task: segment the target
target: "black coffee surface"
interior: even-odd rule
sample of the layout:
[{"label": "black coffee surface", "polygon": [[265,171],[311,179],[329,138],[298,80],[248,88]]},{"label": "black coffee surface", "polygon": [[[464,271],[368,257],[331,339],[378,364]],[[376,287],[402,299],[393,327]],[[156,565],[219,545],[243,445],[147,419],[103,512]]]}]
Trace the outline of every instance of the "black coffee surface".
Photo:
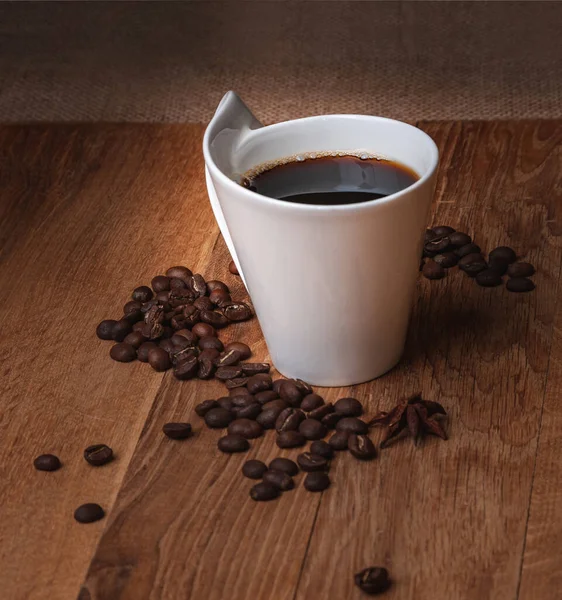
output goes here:
[{"label": "black coffee surface", "polygon": [[363,159],[350,155],[338,157],[322,157],[291,162],[276,166],[253,177],[244,180],[243,185],[264,196],[296,203],[316,205],[344,205],[369,201],[382,198],[405,189],[419,179],[416,173],[404,165],[388,160],[372,158]]}]

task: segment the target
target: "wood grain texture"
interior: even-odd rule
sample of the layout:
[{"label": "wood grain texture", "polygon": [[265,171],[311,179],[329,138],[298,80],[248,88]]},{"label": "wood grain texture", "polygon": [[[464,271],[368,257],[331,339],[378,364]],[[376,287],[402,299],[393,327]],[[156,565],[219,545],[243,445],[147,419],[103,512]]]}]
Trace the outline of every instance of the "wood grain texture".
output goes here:
[{"label": "wood grain texture", "polygon": [[[328,399],[354,394],[373,412],[417,391],[444,404],[450,413],[449,442],[432,439],[417,449],[404,442],[381,452],[376,462],[360,463],[347,454],[333,460],[331,488],[322,494],[305,493],[300,474],[296,489],[272,503],[256,504],[247,496],[251,483],[239,473],[245,459],[296,456],[299,452],[277,450],[272,433],[252,443],[250,454],[225,456],[215,448],[220,432],[207,430],[192,412],[195,403],[222,393],[219,382],[179,382],[142,364],[115,364],[108,357],[109,346],[92,335],[98,320],[117,314],[133,288],[174,263],[185,263],[209,277],[224,278],[242,296],[241,282],[226,273],[228,254],[207,205],[200,153],[201,126],[61,126],[0,128],[0,258],[0,314],[3,399],[0,420],[0,507],[0,580],[7,598],[75,598],[83,581],[81,599],[132,599],[362,599],[353,584],[352,573],[371,564],[387,564],[396,582],[385,599],[555,599],[560,571],[557,446],[559,426],[557,394],[561,361],[559,293],[561,214],[562,123],[552,122],[427,124],[421,125],[440,145],[442,159],[433,219],[468,231],[483,248],[508,243],[538,268],[535,294],[509,295],[504,288],[481,289],[454,269],[442,282],[420,280],[406,354],[400,366],[372,384],[323,391]],[[223,338],[247,340],[260,360],[268,355],[257,322],[228,327]],[[118,460],[100,469],[90,468],[80,456],[85,445],[102,441],[114,446]],[[83,501],[98,501],[109,511],[106,520],[82,527],[72,520],[72,510]],[[179,418],[193,421],[196,435],[183,443],[162,436],[162,423]],[[65,467],[56,473],[36,473],[31,466],[35,454],[57,452]]]}]

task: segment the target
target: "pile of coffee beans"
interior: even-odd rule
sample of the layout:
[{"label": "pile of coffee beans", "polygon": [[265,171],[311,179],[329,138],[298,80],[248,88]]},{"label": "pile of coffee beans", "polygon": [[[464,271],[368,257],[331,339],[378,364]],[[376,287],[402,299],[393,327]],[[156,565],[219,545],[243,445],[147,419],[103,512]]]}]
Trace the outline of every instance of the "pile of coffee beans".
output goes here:
[{"label": "pile of coffee beans", "polygon": [[525,262],[517,262],[517,256],[514,250],[506,246],[497,247],[489,253],[487,260],[479,245],[475,244],[469,235],[444,225],[440,225],[426,230],[421,264],[420,269],[426,278],[432,280],[441,279],[446,276],[447,270],[456,266],[469,277],[473,278],[478,285],[484,287],[495,287],[503,284],[503,276],[507,274],[508,278],[506,286],[507,290],[513,292],[526,292],[531,291],[536,287],[530,277],[536,272],[532,264]]}]

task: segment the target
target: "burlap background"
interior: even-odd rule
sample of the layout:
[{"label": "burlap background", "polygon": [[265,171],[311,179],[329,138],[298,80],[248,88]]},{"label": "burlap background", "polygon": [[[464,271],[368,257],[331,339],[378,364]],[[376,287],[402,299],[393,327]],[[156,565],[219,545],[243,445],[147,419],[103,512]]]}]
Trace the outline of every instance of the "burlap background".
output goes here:
[{"label": "burlap background", "polygon": [[562,2],[221,2],[166,2],[4,3],[0,5],[0,121],[44,120],[179,121],[207,121],[224,91],[236,89],[261,119],[268,122],[312,114],[335,112],[372,113],[406,119],[549,118],[562,116]]}]

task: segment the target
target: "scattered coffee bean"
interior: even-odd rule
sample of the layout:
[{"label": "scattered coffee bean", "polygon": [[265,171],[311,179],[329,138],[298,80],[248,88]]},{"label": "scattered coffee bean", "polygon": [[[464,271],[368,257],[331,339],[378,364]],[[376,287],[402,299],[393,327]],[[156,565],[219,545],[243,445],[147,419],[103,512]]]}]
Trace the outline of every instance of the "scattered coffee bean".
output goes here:
[{"label": "scattered coffee bean", "polygon": [[514,278],[510,278],[507,282],[506,287],[509,291],[514,292],[528,292],[534,290],[535,286],[532,280],[522,277],[516,277]]},{"label": "scattered coffee bean", "polygon": [[58,470],[62,466],[60,460],[56,455],[50,454],[44,454],[36,457],[33,464],[35,468],[40,471],[46,471],[50,472]]},{"label": "scattered coffee bean", "polygon": [[120,362],[130,362],[136,359],[137,354],[135,348],[131,345],[123,342],[115,344],[110,351],[110,357],[114,360]]},{"label": "scattered coffee bean", "polygon": [[440,225],[438,226],[432,227],[433,235],[434,233],[434,238],[431,239],[433,239],[436,237],[440,237],[447,236],[451,234],[455,233],[455,229],[449,226],[444,225]]},{"label": "scattered coffee bean", "polygon": [[282,491],[286,491],[290,490],[294,488],[294,482],[291,476],[286,473],[282,471],[272,470],[268,470],[263,476],[263,482],[273,485]]},{"label": "scattered coffee bean", "polygon": [[248,376],[252,376],[258,374],[265,374],[269,373],[270,369],[270,364],[265,362],[261,363],[243,363],[240,365],[243,371],[244,375]]},{"label": "scattered coffee bean", "polygon": [[217,400],[217,404],[222,408],[227,409],[225,410],[231,411],[234,407],[233,399],[229,397],[222,397]]},{"label": "scattered coffee bean", "polygon": [[156,301],[167,311],[171,310],[171,306],[169,303],[170,291],[161,291],[163,292],[158,292],[155,297]]},{"label": "scattered coffee bean", "polygon": [[316,454],[323,457],[327,459],[331,459],[335,450],[324,440],[317,440],[312,443],[310,447],[310,451],[312,454]]},{"label": "scattered coffee bean", "polygon": [[494,271],[501,277],[507,272],[509,265],[507,261],[496,258],[489,261],[488,265],[489,269]]},{"label": "scattered coffee bean", "polygon": [[234,419],[234,415],[228,410],[222,407],[214,408],[210,410],[205,414],[204,419],[208,427],[213,428],[224,428],[228,426]]},{"label": "scattered coffee bean", "polygon": [[303,411],[297,408],[288,407],[282,411],[276,421],[275,426],[278,433],[289,431],[296,431],[302,421],[304,421],[306,417]]},{"label": "scattered coffee bean", "polygon": [[254,396],[249,394],[245,395],[237,396],[229,398],[231,402],[234,407],[246,407],[253,404],[258,404]]},{"label": "scattered coffee bean", "polygon": [[163,433],[168,437],[175,440],[183,440],[192,435],[192,427],[190,423],[178,422],[170,422],[163,425]]},{"label": "scattered coffee bean", "polygon": [[260,424],[253,420],[246,418],[242,418],[232,421],[228,426],[228,434],[239,435],[247,439],[254,439],[263,435],[263,429]]},{"label": "scattered coffee bean", "polygon": [[455,254],[459,259],[471,254],[481,254],[481,248],[477,245],[473,243],[469,243],[453,250]]},{"label": "scattered coffee bean", "polygon": [[272,390],[265,390],[255,394],[255,398],[260,404],[264,405],[272,401],[279,399],[277,393]]},{"label": "scattered coffee bean", "polygon": [[277,435],[276,444],[281,448],[291,448],[303,446],[306,442],[306,438],[299,432],[294,430],[287,430],[283,431]]},{"label": "scattered coffee bean", "polygon": [[215,362],[217,367],[230,366],[238,365],[240,361],[240,353],[236,350],[225,350],[218,358]]},{"label": "scattered coffee bean", "polygon": [[311,492],[320,492],[326,490],[330,485],[330,480],[329,476],[324,472],[308,472],[304,480],[304,484],[305,489]]},{"label": "scattered coffee bean", "polygon": [[170,356],[168,352],[162,347],[158,347],[153,349],[149,351],[148,356],[148,362],[153,369],[160,372],[168,369],[172,366]]},{"label": "scattered coffee bean", "polygon": [[302,401],[300,407],[304,412],[309,412],[320,407],[324,405],[324,399],[316,393],[312,393],[305,396]]},{"label": "scattered coffee bean", "polygon": [[255,394],[262,391],[270,390],[272,387],[272,378],[267,374],[261,373],[263,374],[257,374],[250,377],[246,385],[247,388],[250,393]]},{"label": "scattered coffee bean", "polygon": [[471,243],[472,241],[471,237],[467,234],[462,232],[454,232],[449,235],[449,239],[451,246],[458,249],[463,247]]},{"label": "scattered coffee bean", "polygon": [[221,289],[226,292],[230,294],[230,291],[228,287],[224,282],[217,280],[211,280],[207,282],[207,289],[209,293],[217,289]]},{"label": "scattered coffee bean", "polygon": [[96,329],[96,334],[100,339],[105,340],[113,340],[113,331],[117,321],[109,319],[108,320],[104,320],[100,322]]},{"label": "scattered coffee bean", "polygon": [[249,393],[249,391],[244,387],[238,387],[229,390],[229,397],[234,398],[232,397],[241,396],[249,396],[255,399],[255,398],[256,397]]},{"label": "scattered coffee bean", "polygon": [[220,380],[223,381],[231,380],[240,377],[242,374],[242,369],[237,366],[227,366],[225,367],[219,367],[215,373],[215,377]]},{"label": "scattered coffee bean", "polygon": [[224,328],[230,323],[229,319],[222,313],[210,310],[200,310],[200,320],[211,325],[216,329]]},{"label": "scattered coffee bean", "polygon": [[447,250],[450,246],[450,241],[448,236],[438,236],[433,239],[424,243],[424,254],[430,257],[436,254],[441,253]]},{"label": "scattered coffee bean", "polygon": [[129,321],[125,319],[121,319],[115,323],[112,333],[113,339],[118,342],[122,342],[128,334],[132,332],[132,325]]},{"label": "scattered coffee bean", "polygon": [[[225,382],[226,387],[230,390],[234,390],[236,388],[240,388],[245,387],[249,379],[248,377],[236,377],[232,379]],[[249,393],[247,390],[246,388],[246,392]]]},{"label": "scattered coffee bean", "polygon": [[376,450],[374,445],[370,439],[365,435],[350,434],[348,441],[348,449],[355,458],[362,460],[369,460],[376,457]]},{"label": "scattered coffee bean", "polygon": [[214,374],[216,369],[215,365],[213,361],[207,358],[203,358],[199,357],[199,366],[197,376],[200,379],[204,380],[211,379]]},{"label": "scattered coffee bean", "polygon": [[309,384],[304,381],[300,379],[296,379],[294,380],[293,380],[295,384],[301,393],[303,397],[309,394],[313,393],[313,389]]},{"label": "scattered coffee bean", "polygon": [[259,460],[254,459],[245,462],[242,468],[242,474],[246,477],[253,479],[261,479],[264,474],[268,469],[265,463]]},{"label": "scattered coffee bean", "polygon": [[500,275],[492,268],[483,270],[476,275],[475,280],[477,284],[483,287],[493,287],[498,286],[502,284],[502,279]]},{"label": "scattered coffee bean", "polygon": [[201,274],[194,274],[189,280],[189,286],[191,290],[192,290],[196,297],[204,297],[207,293],[207,286],[205,281]]},{"label": "scattered coffee bean", "polygon": [[[180,351],[179,348],[177,349],[173,342],[169,339],[162,339],[158,344],[159,348],[163,349],[169,356],[170,360],[171,359],[171,355],[175,354],[175,353]],[[159,369],[161,370],[165,370],[167,369]]]},{"label": "scattered coffee bean", "polygon": [[437,237],[433,229],[426,229],[424,236],[424,243],[433,239],[436,237]]},{"label": "scattered coffee bean", "polygon": [[332,403],[327,403],[313,410],[308,413],[308,418],[319,420],[321,420],[327,415],[334,412],[334,407]]},{"label": "scattered coffee bean", "polygon": [[225,453],[232,453],[243,452],[247,451],[250,447],[250,445],[246,438],[240,435],[236,434],[230,434],[231,433],[219,439],[217,445],[219,450]]},{"label": "scattered coffee bean", "polygon": [[135,323],[133,326],[133,331],[140,331],[142,334],[142,332],[145,327],[144,321],[142,321]]},{"label": "scattered coffee bean", "polygon": [[192,274],[191,270],[186,267],[182,266],[177,266],[169,268],[166,272],[165,275],[170,278],[176,278],[181,279],[185,281],[188,281]]},{"label": "scattered coffee bean", "polygon": [[206,413],[210,410],[219,406],[216,400],[209,399],[202,402],[195,406],[195,411],[198,416],[204,417]]},{"label": "scattered coffee bean", "polygon": [[519,262],[517,263],[510,264],[507,270],[507,273],[510,278],[531,277],[535,273],[535,269],[533,265],[529,263],[525,262]]},{"label": "scattered coffee bean", "polygon": [[298,474],[299,469],[296,463],[290,459],[282,457],[279,457],[272,460],[269,465],[269,469],[284,472],[292,477]]},{"label": "scattered coffee bean", "polygon": [[430,258],[424,265],[422,269],[422,273],[427,279],[434,280],[440,279],[446,276],[446,272],[443,266],[442,266]]},{"label": "scattered coffee bean", "polygon": [[263,408],[259,415],[256,417],[256,421],[265,429],[274,429],[276,421],[283,408],[275,408],[267,409]]},{"label": "scattered coffee bean", "polygon": [[437,254],[433,259],[433,261],[444,268],[449,268],[453,267],[457,264],[458,260],[457,255],[452,252],[446,252],[442,254]]},{"label": "scattered coffee bean", "polygon": [[339,420],[343,418],[343,414],[332,412],[322,417],[321,422],[327,429],[334,429]]},{"label": "scattered coffee bean", "polygon": [[484,258],[479,254],[469,254],[460,259],[458,263],[459,268],[471,277],[475,277],[477,273],[481,272],[487,268],[487,264]]},{"label": "scattered coffee bean", "polygon": [[279,394],[281,385],[286,381],[288,381],[285,379],[278,379],[273,382],[272,390]]},{"label": "scattered coffee bean", "polygon": [[[179,333],[175,333],[170,339],[171,342],[176,350],[176,351],[180,350],[184,350],[189,347],[189,348],[193,348],[193,345],[187,337]],[[188,331],[186,330],[179,330],[182,331]]]},{"label": "scattered coffee bean", "polygon": [[297,457],[297,462],[300,468],[301,469],[306,472],[316,471],[320,471],[325,470],[328,466],[328,461],[325,457],[308,452],[304,452]]},{"label": "scattered coffee bean", "polygon": [[388,589],[391,583],[386,569],[382,567],[369,567],[354,575],[354,580],[356,585],[364,592],[370,595],[380,594]]},{"label": "scattered coffee bean", "polygon": [[[193,306],[200,311],[213,311],[215,305],[211,302],[210,298],[205,296],[196,298],[193,302]],[[201,314],[199,313],[198,317]]]},{"label": "scattered coffee bean", "polygon": [[[186,281],[182,279],[178,278],[170,278],[170,291],[180,289],[180,290],[184,290],[188,289],[188,285]],[[165,294],[168,292],[160,292],[156,295],[158,299],[159,294]],[[169,292],[168,294],[168,300],[169,298]]]},{"label": "scattered coffee bean", "polygon": [[151,288],[147,286],[142,286],[135,288],[132,294],[132,299],[139,302],[144,303],[150,301],[153,297],[153,292]]},{"label": "scattered coffee bean", "polygon": [[353,417],[345,417],[338,422],[336,426],[336,431],[346,431],[352,433],[360,434],[364,435],[368,433],[368,428],[367,424],[363,421],[357,418]]},{"label": "scattered coffee bean", "polygon": [[191,331],[199,338],[212,337],[216,337],[216,332],[214,328],[210,324],[206,323],[199,322],[194,325],[193,326]]},{"label": "scattered coffee bean", "polygon": [[138,349],[147,339],[138,331],[133,331],[127,335],[124,339],[124,343],[128,343],[136,349]]},{"label": "scattered coffee bean", "polygon": [[252,353],[249,346],[241,342],[232,342],[227,344],[225,348],[227,350],[237,350],[240,354],[242,360],[246,360],[251,357]]},{"label": "scattered coffee bean", "polygon": [[275,486],[269,483],[261,482],[252,487],[250,491],[250,495],[253,500],[258,501],[267,501],[272,500],[278,497],[281,493],[279,489]]},{"label": "scattered coffee bean", "polygon": [[91,523],[102,519],[105,515],[104,511],[100,505],[93,503],[87,503],[80,506],[75,510],[74,515],[75,520],[81,523]]},{"label": "scattered coffee bean", "polygon": [[325,436],[327,432],[327,428],[321,422],[314,419],[304,419],[299,425],[298,431],[302,433],[307,440],[320,440]]},{"label": "scattered coffee bean", "polygon": [[[199,361],[195,355],[189,355],[180,361],[175,363],[173,370],[174,377],[180,380],[187,380],[192,379],[197,376],[199,369]],[[149,361],[150,359],[150,352],[149,354]]]},{"label": "scattered coffee bean", "polygon": [[295,382],[291,380],[285,380],[280,386],[278,393],[280,397],[288,402],[292,406],[299,407],[304,395],[299,388]]},{"label": "scattered coffee bean", "polygon": [[110,462],[113,458],[113,452],[111,448],[105,444],[96,444],[88,446],[85,450],[83,454],[85,459],[90,465],[95,466],[101,466],[106,464]]},{"label": "scattered coffee bean", "polygon": [[216,289],[210,292],[209,299],[214,305],[221,307],[228,303],[232,301],[231,297],[229,293],[221,289]]},{"label": "scattered coffee bean", "polygon": [[516,261],[516,253],[511,247],[501,246],[496,248],[489,253],[489,257],[490,261],[498,259],[506,262],[510,264]]},{"label": "scattered coffee bean", "polygon": [[223,344],[218,337],[212,336],[206,336],[199,339],[198,345],[201,350],[209,349],[213,349],[223,352],[224,348]]},{"label": "scattered coffee bean", "polygon": [[156,292],[166,291],[170,290],[170,278],[162,275],[160,275],[153,278],[151,282],[151,286],[155,293]]},{"label": "scattered coffee bean", "polygon": [[257,402],[252,402],[252,403],[242,407],[235,407],[231,410],[235,415],[237,419],[256,419],[261,414],[262,410],[261,405]]},{"label": "scattered coffee bean", "polygon": [[239,276],[239,272],[234,261],[231,261],[229,264],[229,271],[231,274]]},{"label": "scattered coffee bean", "polygon": [[214,361],[218,358],[220,354],[218,350],[211,348],[204,350],[200,352],[199,357],[200,360],[206,359],[214,363]]},{"label": "scattered coffee bean", "polygon": [[138,360],[145,363],[148,362],[148,353],[154,348],[158,348],[157,344],[149,341],[144,341],[140,346],[137,351],[137,356]]},{"label": "scattered coffee bean", "polygon": [[174,340],[182,337],[186,339],[188,343],[188,345],[193,347],[198,346],[199,338],[197,335],[188,329],[180,329],[175,332],[172,337]]},{"label": "scattered coffee bean", "polygon": [[357,399],[353,398],[340,398],[334,405],[334,410],[343,416],[348,417],[356,417],[360,416],[363,412],[363,407],[361,403]]}]

